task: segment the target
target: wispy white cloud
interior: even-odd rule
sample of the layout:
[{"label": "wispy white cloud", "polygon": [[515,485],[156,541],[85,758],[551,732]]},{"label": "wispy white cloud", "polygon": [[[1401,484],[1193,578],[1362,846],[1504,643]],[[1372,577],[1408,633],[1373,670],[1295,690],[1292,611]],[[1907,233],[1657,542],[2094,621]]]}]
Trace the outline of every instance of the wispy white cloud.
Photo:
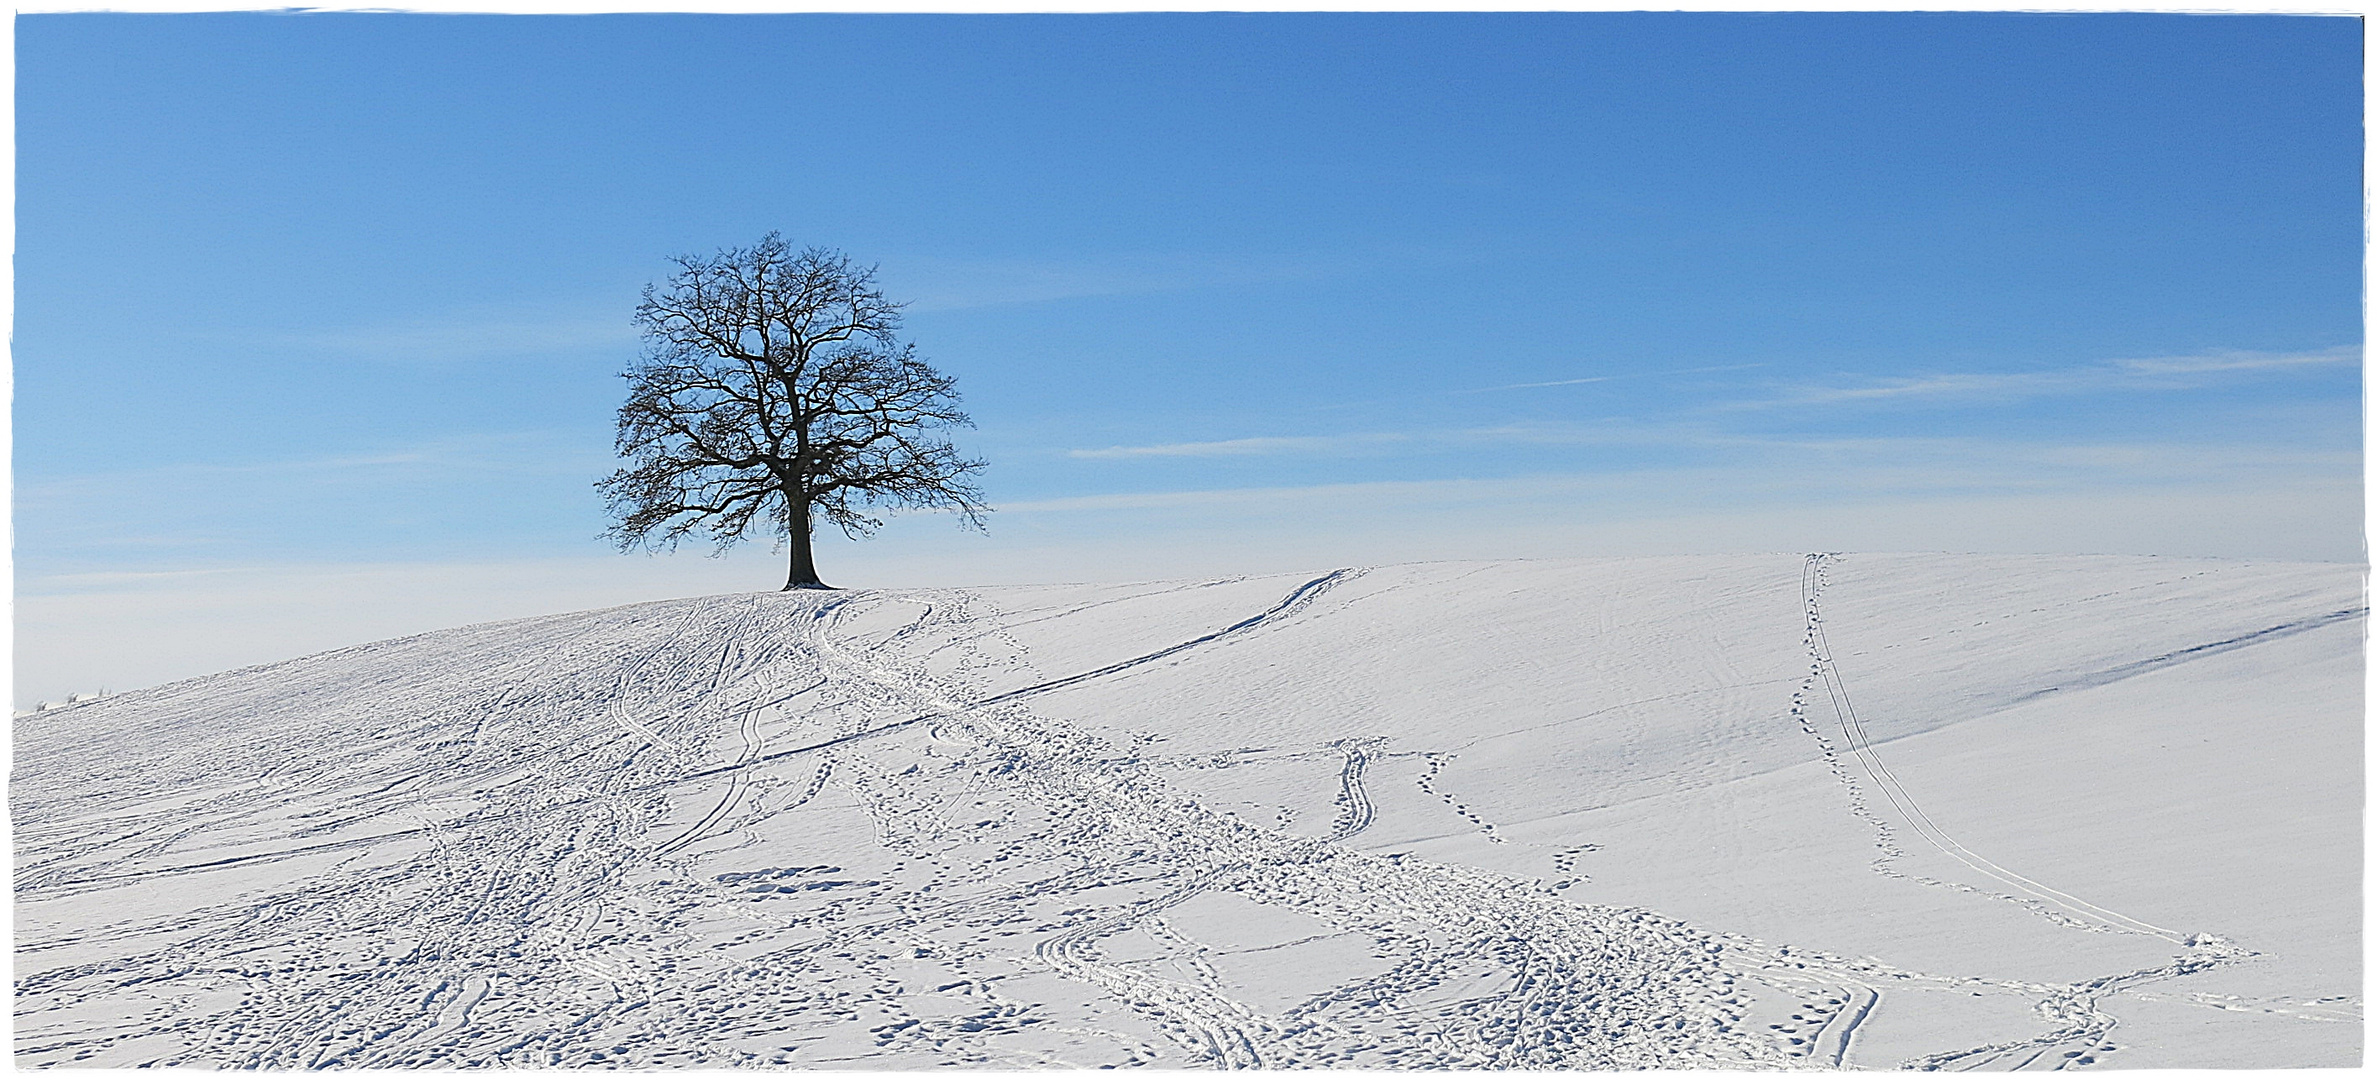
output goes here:
[{"label": "wispy white cloud", "polygon": [[2185,374],[2347,364],[2359,364],[2363,357],[2363,347],[2352,345],[2308,352],[2279,353],[2232,351],[2199,355],[2117,360],[2113,365],[2126,370],[2148,374]]},{"label": "wispy white cloud", "polygon": [[1095,261],[1064,261],[1019,259],[981,260],[911,257],[900,260],[896,280],[887,282],[918,311],[954,310],[1099,297],[1173,292],[1215,286],[1276,283],[1320,279],[1346,268],[1347,260],[1288,255],[1224,257],[1193,255],[1138,255]]},{"label": "wispy white cloud", "polygon": [[353,453],[223,462],[177,462],[82,473],[19,475],[12,491],[17,510],[18,566],[84,562],[105,553],[277,549],[366,515],[484,521],[512,505],[548,498],[556,491],[577,491],[612,466],[606,449],[549,432],[530,431],[453,437]]},{"label": "wispy white cloud", "polygon": [[1463,389],[1453,392],[1463,394],[1474,394],[1513,390],[1561,387],[1628,379],[1649,378],[1716,372],[1746,370],[1766,366],[1759,363],[1750,363],[1638,372],[1626,372],[1613,374],[1546,381],[1516,383]]},{"label": "wispy white cloud", "polygon": [[[2065,487],[2077,483],[2155,483],[2253,477],[2279,482],[2309,476],[2357,476],[2363,459],[2358,449],[2258,444],[2129,443],[2047,444],[1972,437],[1800,437],[1747,434],[1688,424],[1600,423],[1531,423],[1412,432],[1258,438],[1073,452],[1075,456],[1108,458],[1339,454],[1356,447],[1387,448],[1413,454],[1448,453],[1498,446],[1627,448],[1655,453],[1628,456],[1638,463],[1603,468],[1607,475],[1641,475],[1657,469],[1715,469],[1721,474],[1751,477],[1793,467],[1778,463],[1819,463],[1860,484],[1882,484],[1913,489]],[[1093,496],[1166,505],[1181,495]]]},{"label": "wispy white cloud", "polygon": [[1067,456],[1085,459],[1113,459],[1183,457],[1195,458],[1265,456],[1294,453],[1335,453],[1351,449],[1411,441],[1411,436],[1397,433],[1359,433],[1339,435],[1254,437],[1224,440],[1069,450]]},{"label": "wispy white cloud", "polygon": [[1621,420],[1591,422],[1528,422],[1444,430],[1428,433],[1422,438],[1430,444],[1446,447],[1471,447],[1483,445],[1687,447],[1716,445],[1727,441],[1725,436],[1704,427],[1692,425],[1652,424]]},{"label": "wispy white cloud", "polygon": [[1488,387],[1483,387],[1459,391],[1463,393],[1480,393],[1505,390],[1543,388],[1586,384],[1610,381],[1616,376],[1596,376],[1570,379],[1536,382],[1517,383]]},{"label": "wispy white cloud", "polygon": [[1110,296],[1155,294],[1205,288],[1311,282],[1354,276],[1468,265],[1495,259],[1498,252],[1475,244],[1446,245],[1400,242],[1365,245],[1357,249],[1218,253],[1210,252],[1126,252],[1086,258],[970,258],[921,252],[885,257],[881,267],[884,283],[893,296],[911,301],[911,311],[953,310]]},{"label": "wispy white cloud", "polygon": [[2014,372],[1955,372],[1875,380],[1859,385],[1805,385],[1787,388],[1774,397],[1724,403],[1723,408],[1740,408],[1896,401],[1980,402],[2007,401],[2058,394],[2091,393],[2147,387],[2182,388],[2203,385],[2207,376],[2359,363],[2363,353],[2358,345],[2302,352],[2282,353],[2228,351],[2182,356],[2119,360],[2065,368]]},{"label": "wispy white cloud", "polygon": [[1905,497],[2052,492],[2077,495],[2138,489],[2356,487],[2361,461],[2359,451],[2239,445],[2018,443],[1971,438],[1761,438],[1678,431],[1671,436],[1727,451],[1721,460],[1693,464],[1459,479],[1357,481],[1332,484],[1125,492],[1000,503],[1002,514],[1137,511],[1219,507],[1288,508],[1353,499],[1384,504],[1448,506],[1474,497],[1517,498],[1527,491],[1556,502],[1619,499],[1633,512],[1660,505],[1711,507],[1746,500],[1836,499],[1851,493]]},{"label": "wispy white cloud", "polygon": [[2087,373],[2065,371],[2021,373],[1957,373],[1886,380],[1869,385],[1849,387],[1805,387],[1789,393],[1781,403],[1810,404],[1898,399],[1983,398],[2002,398],[2074,388],[2085,381],[2083,374],[2101,377],[2101,371]]},{"label": "wispy white cloud", "polygon": [[623,363],[633,356],[641,334],[621,312],[598,316],[561,316],[526,314],[465,315],[443,318],[421,318],[362,326],[291,331],[250,338],[284,350],[393,363],[457,363],[482,362],[573,351],[615,352]]},{"label": "wispy white cloud", "polygon": [[1320,435],[1266,436],[1221,440],[1069,450],[1068,457],[1084,459],[1202,458],[1309,455],[1322,456],[1394,448],[1425,452],[1453,447],[1487,444],[1673,443],[1693,437],[1667,431],[1652,431],[1626,425],[1514,424],[1501,426],[1409,432],[1375,432]]},{"label": "wispy white cloud", "polygon": [[608,454],[573,444],[565,437],[547,430],[484,433],[435,439],[373,452],[222,462],[188,461],[87,473],[18,478],[18,494],[97,488],[116,491],[154,490],[166,486],[234,478],[297,479],[338,473],[423,468],[444,472],[461,470],[536,473],[560,471],[580,472],[611,459]]}]

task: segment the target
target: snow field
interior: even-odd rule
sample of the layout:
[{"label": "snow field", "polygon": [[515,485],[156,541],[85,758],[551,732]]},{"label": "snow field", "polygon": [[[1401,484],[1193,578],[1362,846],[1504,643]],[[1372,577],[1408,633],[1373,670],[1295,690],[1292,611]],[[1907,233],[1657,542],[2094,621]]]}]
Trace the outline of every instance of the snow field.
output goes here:
[{"label": "snow field", "polygon": [[2359,1057],[2360,568],[2113,557],[1771,556],[1409,565],[1203,582],[724,596],[459,628],[119,695],[19,719],[12,803],[18,838],[18,1060],[22,1065],[673,1066],[2053,1067],[2355,1064]]}]

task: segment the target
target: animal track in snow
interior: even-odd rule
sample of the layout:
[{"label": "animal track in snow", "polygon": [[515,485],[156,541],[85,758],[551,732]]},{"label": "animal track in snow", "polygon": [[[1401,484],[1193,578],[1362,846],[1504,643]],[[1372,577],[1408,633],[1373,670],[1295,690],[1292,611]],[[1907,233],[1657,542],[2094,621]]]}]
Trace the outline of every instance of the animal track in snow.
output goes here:
[{"label": "animal track in snow", "polygon": [[1418,779],[1417,783],[1421,790],[1441,800],[1457,814],[1473,823],[1489,841],[1496,843],[1506,842],[1496,832],[1494,825],[1472,812],[1466,804],[1460,802],[1449,792],[1440,791],[1436,785],[1436,777],[1451,760],[1451,755],[1435,753],[1423,753],[1427,766]]},{"label": "animal track in snow", "polygon": [[1553,871],[1556,879],[1550,887],[1555,890],[1565,889],[1591,880],[1590,875],[1580,873],[1576,869],[1581,856],[1600,850],[1600,846],[1595,844],[1583,844],[1557,850],[1553,856]]}]

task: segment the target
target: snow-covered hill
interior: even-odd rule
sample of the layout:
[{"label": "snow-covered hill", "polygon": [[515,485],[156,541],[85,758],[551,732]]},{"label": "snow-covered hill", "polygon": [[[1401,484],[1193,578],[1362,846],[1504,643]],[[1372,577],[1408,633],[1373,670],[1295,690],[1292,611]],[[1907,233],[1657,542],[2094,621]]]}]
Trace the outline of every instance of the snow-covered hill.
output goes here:
[{"label": "snow-covered hill", "polygon": [[2043,1067],[2354,1065],[2359,1059],[2362,572],[2356,567],[2127,557],[1769,556],[1399,565],[1307,575],[1131,585],[734,595],[459,628],[139,691],[18,720],[14,779],[19,1064],[278,1066],[606,1065],[1846,1066]]}]

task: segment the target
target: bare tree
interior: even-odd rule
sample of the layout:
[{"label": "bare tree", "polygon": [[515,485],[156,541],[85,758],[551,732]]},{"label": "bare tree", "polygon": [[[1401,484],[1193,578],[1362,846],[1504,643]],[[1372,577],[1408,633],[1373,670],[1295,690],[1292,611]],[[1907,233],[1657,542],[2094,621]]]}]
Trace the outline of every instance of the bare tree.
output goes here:
[{"label": "bare tree", "polygon": [[814,247],[796,252],[772,232],[751,248],[723,250],[709,259],[683,255],[665,286],[647,286],[635,316],[645,335],[645,357],[626,377],[632,388],[618,415],[617,450],[632,463],[598,484],[614,518],[608,533],[622,548],[671,548],[690,532],[703,531],[724,551],[756,527],[781,535],[791,560],[786,588],[825,588],[814,567],[811,536],[819,517],[858,539],[881,527],[872,508],[904,506],[955,510],[965,524],[981,529],[987,509],[973,477],[986,463],[963,458],[940,431],[972,424],[958,408],[954,380],[934,369],[898,338],[901,305],[887,300],[874,283],[874,269],[856,267],[840,252]]}]

